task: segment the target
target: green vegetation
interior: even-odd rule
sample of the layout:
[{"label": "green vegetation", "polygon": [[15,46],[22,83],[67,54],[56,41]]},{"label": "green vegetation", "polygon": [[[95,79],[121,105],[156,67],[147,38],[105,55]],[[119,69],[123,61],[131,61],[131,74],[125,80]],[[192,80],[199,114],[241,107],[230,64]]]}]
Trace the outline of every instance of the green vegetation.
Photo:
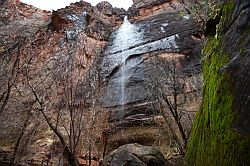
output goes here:
[{"label": "green vegetation", "polygon": [[[203,50],[203,69],[204,79],[203,98],[203,102],[199,112],[198,112],[196,121],[194,125],[192,136],[187,148],[186,161],[187,165],[194,166],[233,166],[244,165],[243,162],[249,161],[250,156],[247,156],[248,152],[247,146],[250,144],[250,136],[244,137],[238,134],[232,127],[233,122],[237,119],[237,115],[232,111],[232,106],[234,99],[233,89],[230,85],[229,74],[225,72],[220,72],[220,69],[229,62],[229,57],[227,52],[223,47],[222,35],[218,35],[218,37],[211,37]],[[233,1],[230,1],[224,4],[222,22],[219,27],[224,27],[223,23],[228,24],[230,14],[234,7]]]},{"label": "green vegetation", "polygon": [[185,12],[186,11],[181,10],[179,12],[178,10],[178,15],[181,19],[182,18],[186,15]]},{"label": "green vegetation", "polygon": [[230,127],[233,119],[233,115],[231,111],[231,107],[233,99],[233,97],[228,84],[228,78],[226,74],[220,74],[219,69],[229,61],[229,60],[225,54],[224,56],[220,47],[220,40],[215,38],[210,40],[205,49],[204,52],[206,58],[203,64],[204,84],[204,96],[202,105],[197,117],[194,127],[192,137],[188,147],[188,151],[187,158],[188,163],[195,163],[195,165],[202,165],[206,164],[217,165],[212,162],[220,163],[224,163],[222,156],[229,155],[231,151],[230,142],[235,139],[236,140],[235,134],[231,131]]}]

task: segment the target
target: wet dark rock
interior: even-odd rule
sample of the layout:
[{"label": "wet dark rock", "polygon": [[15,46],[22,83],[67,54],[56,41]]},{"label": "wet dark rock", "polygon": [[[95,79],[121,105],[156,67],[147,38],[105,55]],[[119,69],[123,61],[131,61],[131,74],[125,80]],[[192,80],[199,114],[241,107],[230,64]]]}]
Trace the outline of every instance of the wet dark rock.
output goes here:
[{"label": "wet dark rock", "polygon": [[[200,72],[199,67],[200,60],[199,55],[201,48],[201,40],[194,40],[190,35],[202,32],[201,26],[191,19],[189,20],[181,18],[174,14],[169,14],[166,18],[165,14],[160,14],[141,21],[134,23],[135,28],[133,29],[135,37],[128,42],[127,47],[121,47],[114,45],[115,38],[118,32],[114,32],[109,40],[111,41],[106,50],[103,60],[102,76],[104,80],[108,78],[109,83],[106,89],[107,93],[103,99],[103,104],[105,107],[114,106],[132,103],[140,101],[144,101],[152,98],[143,84],[148,79],[150,69],[145,64],[140,56],[132,56],[135,55],[141,55],[154,52],[157,54],[162,51],[169,52],[179,52],[183,53],[187,56],[179,61],[183,67],[182,71],[189,72]],[[120,82],[122,74],[122,69],[124,69],[127,76],[125,91],[125,101],[120,100],[122,89]],[[130,58],[123,66],[122,58]],[[199,68],[195,68],[190,66],[196,66]],[[138,39],[134,38],[138,37]]]},{"label": "wet dark rock", "polygon": [[103,166],[118,166],[122,165],[131,166],[167,166],[168,164],[164,157],[159,150],[153,148],[149,146],[144,146],[137,144],[128,144],[123,146],[122,146],[117,149],[110,154],[111,155],[106,156],[103,162]]},{"label": "wet dark rock", "polygon": [[230,22],[225,23],[225,27],[221,31],[225,33],[223,40],[223,45],[229,54],[230,60],[227,67],[225,72],[230,74],[230,83],[234,89],[233,91],[235,96],[233,104],[233,110],[238,114],[240,118],[234,122],[234,126],[239,133],[246,135],[250,133],[250,110],[249,112],[250,104],[250,72],[249,74],[250,68],[250,39],[249,32],[250,24],[248,20],[250,19],[250,2],[246,0],[242,1],[237,1],[235,9],[231,18]]},{"label": "wet dark rock", "polygon": [[147,104],[148,105],[137,106],[133,106],[133,105],[125,107],[124,109],[124,113],[122,117],[121,118],[121,113],[120,109],[118,109],[114,108],[114,109],[111,113],[109,120],[110,123],[114,123],[114,122],[118,123],[120,121],[135,119],[138,120],[145,118],[149,118],[150,117],[159,115],[159,112],[156,110],[151,106]]}]

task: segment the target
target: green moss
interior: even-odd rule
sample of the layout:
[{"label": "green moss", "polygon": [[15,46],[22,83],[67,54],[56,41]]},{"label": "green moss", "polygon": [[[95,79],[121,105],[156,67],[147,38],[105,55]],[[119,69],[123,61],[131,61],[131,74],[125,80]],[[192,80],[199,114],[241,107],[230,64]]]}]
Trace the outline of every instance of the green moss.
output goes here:
[{"label": "green moss", "polygon": [[[231,147],[227,145],[232,139],[236,139],[235,134],[234,135],[230,128],[233,118],[231,108],[233,97],[229,89],[228,78],[226,74],[220,74],[219,69],[224,65],[228,63],[229,61],[228,57],[223,55],[224,54],[220,46],[220,40],[215,38],[211,39],[204,50],[204,52],[206,59],[203,64],[204,84],[204,96],[202,106],[198,113],[196,122],[194,126],[192,139],[189,144],[188,149],[187,159],[188,163],[195,163],[195,165],[215,165],[225,163],[224,159],[220,156],[225,156],[231,152]],[[215,160],[216,164],[210,164],[214,162]],[[231,163],[233,161],[227,161]]]},{"label": "green moss", "polygon": [[[231,20],[232,18],[231,17],[233,13],[233,11],[235,7],[235,0],[228,0],[228,2],[223,4],[222,8],[221,6],[222,10],[222,16],[220,25],[218,29],[219,29],[219,31],[225,30],[222,28],[224,28],[228,27],[232,20]],[[219,33],[221,33],[220,31]]]},{"label": "green moss", "polygon": [[179,10],[181,11],[178,11],[178,16],[182,18],[183,17],[185,16],[185,12],[183,10]]},{"label": "green moss", "polygon": [[[220,38],[214,37],[210,38],[203,51],[203,73],[204,77],[203,98],[202,106],[197,114],[197,117],[194,126],[190,142],[188,144],[186,158],[187,165],[194,166],[233,166],[244,165],[245,161],[249,161],[250,156],[247,156],[248,152],[247,148],[250,144],[250,137],[248,136],[243,137],[235,131],[233,130],[232,125],[237,118],[237,114],[233,113],[232,106],[234,99],[234,95],[232,89],[230,86],[230,76],[226,73],[219,72],[220,69],[229,62],[229,57],[227,52],[223,49],[221,36]],[[227,18],[234,7],[233,3],[230,0],[225,6],[223,14],[225,16],[223,22],[227,20]]]}]

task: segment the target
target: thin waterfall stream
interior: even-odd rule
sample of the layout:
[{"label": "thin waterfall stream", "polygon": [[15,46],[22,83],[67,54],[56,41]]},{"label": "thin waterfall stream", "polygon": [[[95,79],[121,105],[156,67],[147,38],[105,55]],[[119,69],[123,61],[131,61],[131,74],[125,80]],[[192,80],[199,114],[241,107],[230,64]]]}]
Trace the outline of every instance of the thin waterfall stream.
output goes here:
[{"label": "thin waterfall stream", "polygon": [[[132,74],[130,71],[133,68],[139,63],[137,59],[129,59],[129,58],[133,53],[125,52],[128,50],[133,46],[141,44],[143,41],[143,35],[139,27],[130,23],[127,16],[125,16],[124,19],[123,24],[112,34],[113,38],[113,42],[108,46],[106,55],[107,54],[112,56],[112,62],[116,64],[119,68],[115,79],[113,79],[116,85],[115,93],[112,97],[116,98],[120,98],[119,99],[117,104],[121,106],[119,115],[121,120],[122,119],[124,118],[124,112],[125,106],[128,102],[128,100],[129,96],[127,91],[126,86]],[[117,54],[115,53],[119,52],[122,54]]]},{"label": "thin waterfall stream", "polygon": [[[131,114],[127,114],[127,109],[129,109],[131,103],[141,102],[152,98],[151,94],[147,92],[147,91],[143,85],[148,77],[147,74],[145,63],[143,63],[143,57],[146,53],[155,51],[169,49],[167,50],[178,49],[176,42],[176,38],[178,39],[180,35],[176,34],[162,37],[160,35],[165,34],[159,29],[160,36],[157,38],[156,36],[152,41],[147,35],[145,30],[148,26],[141,23],[134,23],[134,24],[129,21],[127,16],[125,16],[122,24],[117,30],[113,31],[111,35],[102,60],[102,69],[101,73],[104,81],[108,81],[107,87],[105,87],[105,94],[102,99],[103,103],[103,106],[109,108],[113,106],[116,110],[113,116],[112,114],[112,119],[120,124],[126,123],[127,117],[130,118]],[[154,19],[151,23],[153,24]]]},{"label": "thin waterfall stream", "polygon": [[[130,48],[132,46],[143,41],[141,39],[141,34],[140,34],[137,32],[138,28],[134,25],[130,23],[127,17],[125,15],[123,23],[119,29],[118,30],[116,35],[117,35],[114,41],[113,46],[115,46],[119,45],[119,49],[123,52]],[[119,103],[121,104],[120,117],[118,117],[122,120],[124,117],[124,113],[125,105],[127,102],[126,84],[128,83],[130,76],[129,72],[127,72],[130,68],[135,66],[137,64],[136,61],[127,61],[127,58],[131,55],[121,56],[121,62],[120,69],[121,73],[120,80],[120,84],[121,92],[120,101]]]}]

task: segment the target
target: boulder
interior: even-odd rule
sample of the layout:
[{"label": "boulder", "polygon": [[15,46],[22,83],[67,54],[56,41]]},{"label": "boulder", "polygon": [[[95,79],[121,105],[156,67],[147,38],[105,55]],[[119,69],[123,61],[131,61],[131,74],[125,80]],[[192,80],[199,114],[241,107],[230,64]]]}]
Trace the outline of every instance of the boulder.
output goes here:
[{"label": "boulder", "polygon": [[172,166],[184,166],[185,165],[184,162],[184,157],[180,155],[176,155],[178,156],[174,156],[168,160],[169,164]]},{"label": "boulder", "polygon": [[103,162],[103,166],[120,166],[124,165],[129,166],[165,166],[169,165],[160,151],[150,146],[143,146],[139,144],[135,143],[134,144],[130,144],[124,145],[115,150],[109,155],[105,158]]}]

